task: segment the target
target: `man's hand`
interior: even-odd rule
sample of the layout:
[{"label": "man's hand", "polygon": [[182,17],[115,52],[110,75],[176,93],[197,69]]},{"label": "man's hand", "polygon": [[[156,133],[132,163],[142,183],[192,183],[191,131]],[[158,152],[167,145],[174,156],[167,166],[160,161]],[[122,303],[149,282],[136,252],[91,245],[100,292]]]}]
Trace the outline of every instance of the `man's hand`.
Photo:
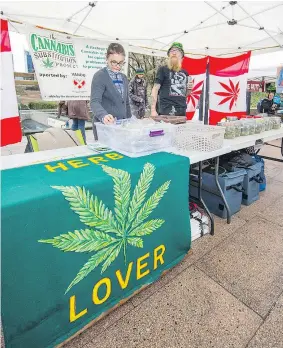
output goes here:
[{"label": "man's hand", "polygon": [[157,117],[158,115],[159,114],[155,111],[157,110],[151,110],[151,116],[153,117]]},{"label": "man's hand", "polygon": [[151,108],[151,116],[153,117],[157,117],[158,115],[156,111],[156,106],[157,102],[158,92],[161,86],[162,85],[158,84],[155,83],[152,90],[152,94],[151,97],[152,95]]},{"label": "man's hand", "polygon": [[105,124],[113,124],[115,121],[114,117],[110,114],[109,114],[105,116],[104,115],[103,122]]}]

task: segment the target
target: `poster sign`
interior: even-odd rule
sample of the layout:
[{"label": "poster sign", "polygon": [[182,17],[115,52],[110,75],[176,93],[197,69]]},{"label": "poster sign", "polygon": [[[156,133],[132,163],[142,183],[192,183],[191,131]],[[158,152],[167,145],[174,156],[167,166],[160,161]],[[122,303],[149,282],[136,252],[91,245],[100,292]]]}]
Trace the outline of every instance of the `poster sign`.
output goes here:
[{"label": "poster sign", "polygon": [[276,87],[276,92],[279,93],[283,93],[283,66],[281,66],[277,68],[277,72]]},{"label": "poster sign", "polygon": [[260,81],[256,81],[250,80],[247,82],[247,91],[250,92],[263,92],[264,90],[264,82]]},{"label": "poster sign", "polygon": [[140,288],[157,280],[163,272],[180,262],[189,251],[191,241],[188,202],[189,158],[163,153],[137,158],[128,158],[114,151],[90,156],[2,171],[2,217],[1,246],[2,252],[1,297],[2,323],[6,348],[32,348],[53,347],[72,336],[91,322],[130,296]]},{"label": "poster sign", "polygon": [[[42,99],[50,101],[67,100],[90,100],[91,84],[94,73],[106,66],[106,54],[107,48],[110,42],[81,38],[72,37],[55,32],[34,27],[26,26],[26,34],[29,47],[41,93]],[[127,44],[122,43],[126,52],[126,62],[128,58],[128,48]],[[125,64],[123,72],[127,74],[127,64]]]}]

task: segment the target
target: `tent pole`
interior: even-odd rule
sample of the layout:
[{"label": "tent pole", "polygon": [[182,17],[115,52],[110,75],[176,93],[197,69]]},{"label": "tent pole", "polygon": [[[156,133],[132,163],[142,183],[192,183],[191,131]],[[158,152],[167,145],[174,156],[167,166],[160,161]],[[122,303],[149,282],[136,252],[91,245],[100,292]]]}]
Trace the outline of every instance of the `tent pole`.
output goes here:
[{"label": "tent pole", "polygon": [[81,26],[89,15],[92,10],[95,6],[95,3],[89,3],[90,8],[88,12],[82,20],[75,31],[74,31],[73,35],[75,35]]},{"label": "tent pole", "polygon": [[210,64],[208,60],[206,72],[206,78],[205,95],[205,105],[204,120],[204,124],[209,124],[209,86],[209,73],[210,67],[209,69]]},{"label": "tent pole", "polygon": [[204,2],[209,6],[215,11],[219,14],[226,18],[229,22],[230,20],[230,18],[224,14],[219,10],[218,10],[212,5],[207,1]]},{"label": "tent pole", "polygon": [[167,38],[169,36],[178,35],[184,32],[182,31],[183,32],[172,33],[174,34],[165,35],[158,37],[152,39],[155,40],[159,40],[157,39]]},{"label": "tent pole", "polygon": [[[264,30],[260,28],[262,27],[255,27],[242,24],[236,24],[239,26],[248,28],[258,30]],[[273,33],[277,35],[281,34],[278,32],[272,31],[274,30],[269,30],[269,33]]]},{"label": "tent pole", "polygon": [[166,44],[162,47],[161,48],[162,51],[165,47],[169,46],[174,42],[175,42],[187,33],[188,32],[183,32],[183,33],[168,43]]},{"label": "tent pole", "polygon": [[282,44],[277,41],[266,29],[259,24],[257,20],[253,17],[255,15],[251,15],[238,3],[237,3],[238,5],[242,10],[243,11],[249,16],[250,16],[253,21],[260,27],[262,28],[267,35],[281,47],[282,47]]},{"label": "tent pole", "polygon": [[259,14],[266,13],[268,11],[276,8],[283,5],[282,1],[281,3],[278,4],[274,6],[268,8],[264,10],[260,11],[256,13],[251,14],[253,15],[248,15],[248,16],[237,21],[238,23],[247,19],[252,18],[250,17],[255,16]]},{"label": "tent pole", "polygon": [[200,96],[199,105],[199,121],[203,121],[203,110],[204,108],[203,109],[204,104],[203,106],[204,102],[204,83],[203,85],[202,92]]},{"label": "tent pole", "polygon": [[84,10],[84,9],[88,8],[89,5],[88,5],[84,7],[83,8],[76,12],[65,20],[68,22],[70,22],[74,16],[78,14]]}]

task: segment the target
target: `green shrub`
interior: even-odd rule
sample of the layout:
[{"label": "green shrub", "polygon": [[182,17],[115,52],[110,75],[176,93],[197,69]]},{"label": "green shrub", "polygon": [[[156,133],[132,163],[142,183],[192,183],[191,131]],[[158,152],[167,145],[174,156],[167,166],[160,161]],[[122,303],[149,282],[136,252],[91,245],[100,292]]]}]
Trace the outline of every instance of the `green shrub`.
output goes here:
[{"label": "green shrub", "polygon": [[36,101],[34,102],[30,102],[28,105],[30,109],[35,110],[52,109],[56,109],[58,107],[58,103],[56,102],[40,101]]},{"label": "green shrub", "polygon": [[266,97],[267,93],[265,92],[252,92],[251,95],[251,107],[252,109],[256,109],[257,107],[257,103],[262,99]]},{"label": "green shrub", "polygon": [[18,104],[18,109],[21,110],[29,110],[29,109],[28,105],[21,103]]}]

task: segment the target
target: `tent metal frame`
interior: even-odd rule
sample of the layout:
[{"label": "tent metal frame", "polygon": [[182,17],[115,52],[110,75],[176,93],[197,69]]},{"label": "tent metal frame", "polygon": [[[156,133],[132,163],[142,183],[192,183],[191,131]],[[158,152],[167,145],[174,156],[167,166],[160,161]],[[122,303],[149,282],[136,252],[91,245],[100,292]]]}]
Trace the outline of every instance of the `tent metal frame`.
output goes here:
[{"label": "tent metal frame", "polygon": [[[252,14],[247,11],[239,1],[229,1],[227,5],[218,9],[209,2],[205,1],[203,2],[212,9],[213,9],[214,13],[210,15],[196,25],[189,29],[181,32],[169,34],[158,37],[146,39],[144,38],[135,38],[130,41],[149,40],[149,41],[153,40],[163,45],[161,48],[148,47],[147,49],[157,52],[163,50],[175,41],[188,33],[221,25],[236,25],[256,30],[261,30],[266,33],[267,37],[248,45],[241,45],[236,48],[227,48],[227,50],[236,50],[239,54],[243,48],[247,48],[249,46],[265,40],[269,38],[275,42],[276,46],[267,48],[283,48],[283,44],[278,41],[276,37],[282,33],[282,29],[278,28],[278,32],[261,26],[255,17],[258,15],[279,7],[283,5],[283,1],[281,1],[277,4]],[[65,22],[69,22],[78,25],[72,35],[76,35],[81,27],[90,30],[95,33],[97,33],[110,39],[113,37],[82,25],[96,5],[97,5],[98,1],[94,2],[91,2],[65,19]],[[21,14],[5,13],[5,16],[25,17],[34,18],[41,18],[57,20],[64,20],[64,18],[38,16]],[[225,22],[218,23],[206,26],[201,26],[216,15],[220,15],[225,18]],[[247,16],[238,20],[234,18],[234,6],[238,6]],[[76,15],[87,9],[89,6],[90,8],[80,23],[76,23],[73,19]],[[250,18],[256,25],[255,27],[240,23]],[[176,34],[176,37],[168,43],[161,42],[160,39],[175,36]],[[232,19],[222,12],[229,7],[231,7],[231,13]],[[216,48],[204,47],[203,49],[207,49],[220,50],[220,48]],[[266,47],[254,48],[254,50],[266,49]],[[121,41],[125,41],[130,39],[121,38]],[[233,54],[237,52],[230,52],[229,54]],[[0,15],[4,15],[3,11]],[[195,49],[197,51],[202,49]],[[202,56],[202,53],[198,54]]]}]

